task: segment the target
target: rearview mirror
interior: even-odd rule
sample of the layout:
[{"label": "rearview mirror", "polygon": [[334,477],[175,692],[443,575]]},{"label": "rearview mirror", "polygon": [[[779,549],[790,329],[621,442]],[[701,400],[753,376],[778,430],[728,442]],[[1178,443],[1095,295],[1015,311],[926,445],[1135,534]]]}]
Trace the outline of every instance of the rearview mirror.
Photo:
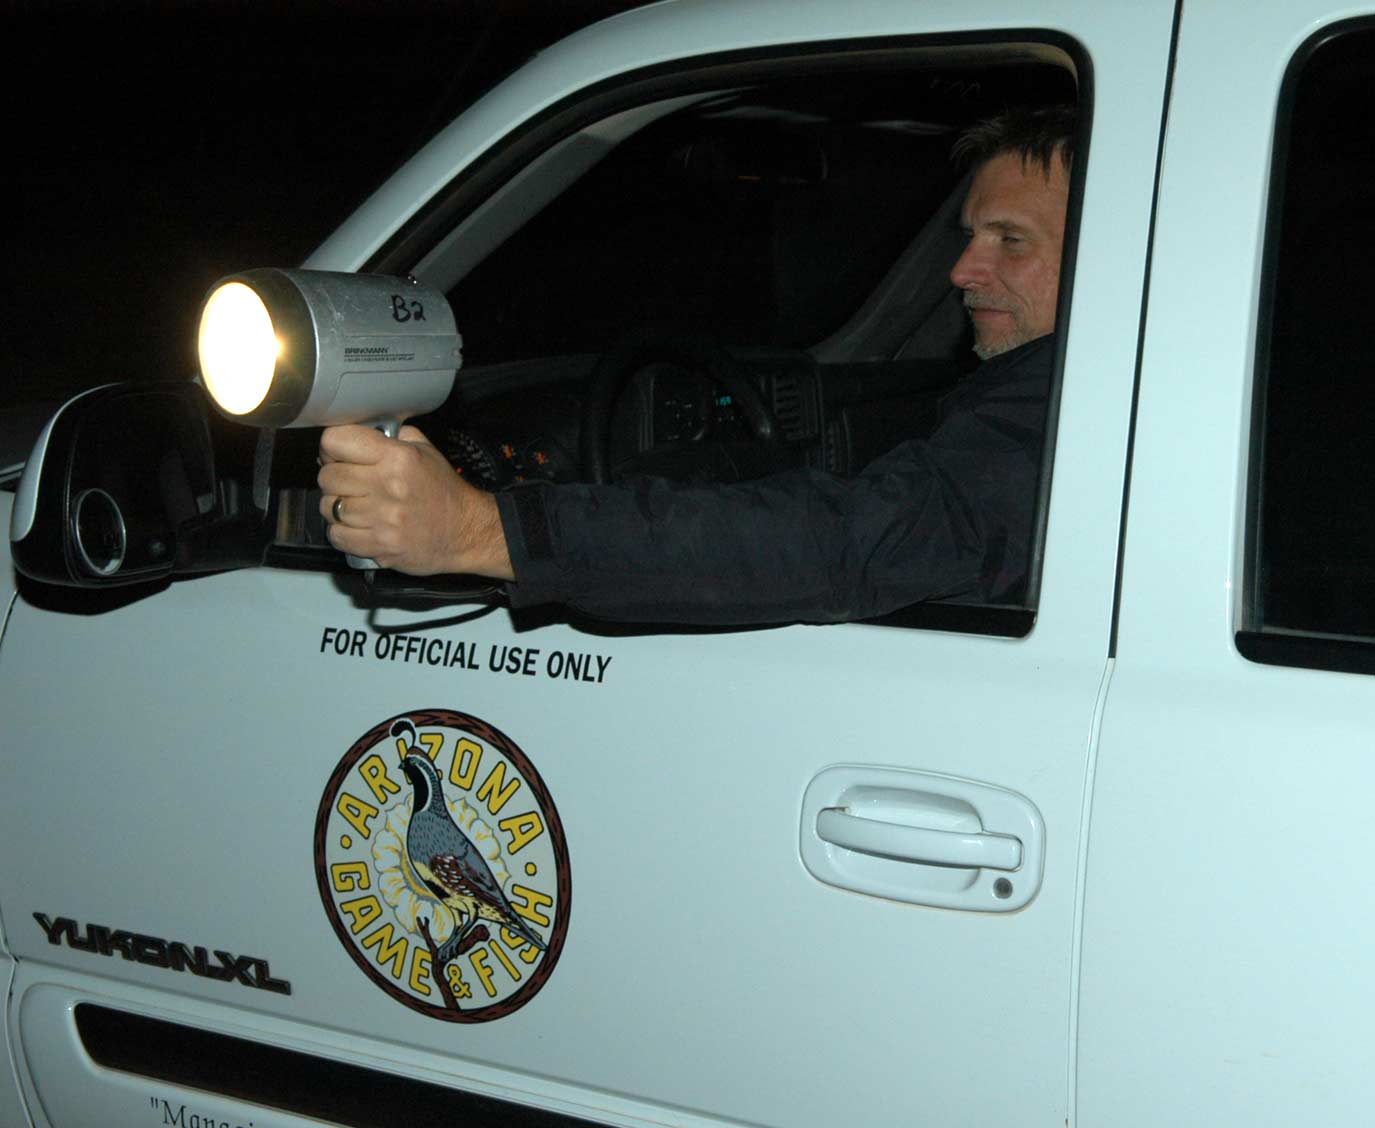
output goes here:
[{"label": "rearview mirror", "polygon": [[13,506],[11,525],[12,556],[19,572],[41,582],[83,587],[101,587],[153,581],[175,572],[227,566],[224,562],[205,561],[188,549],[202,528],[222,521],[205,395],[195,384],[139,385],[126,383],[103,386],[74,397],[53,416],[39,437],[24,470]]}]

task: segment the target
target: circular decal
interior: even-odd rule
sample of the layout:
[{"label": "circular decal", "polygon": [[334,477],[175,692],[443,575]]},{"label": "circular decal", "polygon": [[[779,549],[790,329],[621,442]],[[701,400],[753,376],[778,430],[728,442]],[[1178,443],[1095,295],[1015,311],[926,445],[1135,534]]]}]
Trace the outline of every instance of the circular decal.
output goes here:
[{"label": "circular decal", "polygon": [[359,968],[393,998],[430,1017],[457,1022],[484,1022],[513,1012],[536,995],[555,967],[566,936],[572,896],[568,852],[559,815],[540,776],[523,752],[502,732],[471,714],[430,708],[389,718],[362,736],[339,761],[326,786],[317,813],[314,840],[316,879],[325,910],[338,938]]}]

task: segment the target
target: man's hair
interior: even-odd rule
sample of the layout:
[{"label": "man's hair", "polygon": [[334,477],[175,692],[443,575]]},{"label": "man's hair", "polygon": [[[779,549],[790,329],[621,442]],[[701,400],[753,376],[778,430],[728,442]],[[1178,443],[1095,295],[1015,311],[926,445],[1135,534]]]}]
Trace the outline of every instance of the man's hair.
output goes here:
[{"label": "man's hair", "polygon": [[971,125],[958,137],[951,154],[958,164],[976,170],[993,158],[1006,154],[1019,154],[1024,165],[1035,163],[1049,176],[1057,152],[1067,173],[1073,164],[1077,126],[1077,110],[1071,105],[1056,105],[1047,107],[1011,109]]}]

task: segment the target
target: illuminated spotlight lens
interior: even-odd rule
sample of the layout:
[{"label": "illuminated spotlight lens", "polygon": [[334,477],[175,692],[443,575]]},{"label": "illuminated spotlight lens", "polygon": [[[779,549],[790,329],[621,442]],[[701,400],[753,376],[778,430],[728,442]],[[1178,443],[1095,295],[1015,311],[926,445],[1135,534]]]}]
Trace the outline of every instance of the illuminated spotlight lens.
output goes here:
[{"label": "illuminated spotlight lens", "polygon": [[268,310],[257,293],[244,283],[230,282],[216,289],[207,301],[201,317],[198,338],[198,347],[201,370],[211,395],[224,411],[237,415],[247,414],[262,403],[271,385],[280,348]]}]

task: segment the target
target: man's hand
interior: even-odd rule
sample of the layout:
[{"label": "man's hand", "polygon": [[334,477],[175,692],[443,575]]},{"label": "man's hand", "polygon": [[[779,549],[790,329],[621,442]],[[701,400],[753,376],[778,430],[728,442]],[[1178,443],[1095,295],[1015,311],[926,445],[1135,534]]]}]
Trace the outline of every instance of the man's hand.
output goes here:
[{"label": "man's hand", "polygon": [[320,506],[332,545],[346,553],[375,560],[379,566],[411,574],[468,573],[509,580],[514,576],[494,496],[465,482],[418,429],[405,425],[394,440],[365,425],[327,427],[321,436],[319,485],[323,493]]}]

